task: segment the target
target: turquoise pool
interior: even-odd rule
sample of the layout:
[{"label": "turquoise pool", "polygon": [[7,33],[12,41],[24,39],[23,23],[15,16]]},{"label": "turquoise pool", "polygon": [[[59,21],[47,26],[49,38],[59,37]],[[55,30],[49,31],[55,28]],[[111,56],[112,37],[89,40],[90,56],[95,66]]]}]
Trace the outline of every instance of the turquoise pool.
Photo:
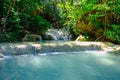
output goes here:
[{"label": "turquoise pool", "polygon": [[47,54],[39,55],[32,55],[16,56],[4,59],[5,60],[0,60],[0,80],[120,80],[120,56],[109,55],[109,54],[102,52],[79,52],[75,53],[71,52],[70,53],[66,53],[62,54],[55,53],[51,55],[45,55]]}]

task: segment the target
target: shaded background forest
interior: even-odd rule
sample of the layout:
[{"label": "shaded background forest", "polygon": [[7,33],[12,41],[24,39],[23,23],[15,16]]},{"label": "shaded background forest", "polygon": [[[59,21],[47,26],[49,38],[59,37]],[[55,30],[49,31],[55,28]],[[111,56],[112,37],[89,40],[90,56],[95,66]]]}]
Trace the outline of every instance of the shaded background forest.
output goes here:
[{"label": "shaded background forest", "polygon": [[23,37],[27,34],[35,34],[42,35],[50,28],[54,28],[59,29],[64,28],[72,35],[72,39],[70,40],[74,40],[80,35],[82,35],[85,39],[85,41],[109,41],[115,43],[120,43],[120,0],[0,0],[0,42],[20,41],[22,41]]}]

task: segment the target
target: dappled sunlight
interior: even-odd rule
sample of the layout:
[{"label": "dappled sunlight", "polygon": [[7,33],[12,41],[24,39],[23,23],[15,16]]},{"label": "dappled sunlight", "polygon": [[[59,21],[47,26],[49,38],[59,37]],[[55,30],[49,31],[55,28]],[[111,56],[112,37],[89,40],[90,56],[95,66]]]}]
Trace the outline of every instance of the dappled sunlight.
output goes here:
[{"label": "dappled sunlight", "polygon": [[95,50],[97,51],[83,51],[87,53],[88,53],[88,52],[97,56],[104,56],[104,57],[109,55],[110,54],[105,51],[99,51]]},{"label": "dappled sunlight", "polygon": [[28,57],[30,58],[26,58],[27,56],[22,57],[26,59],[17,58],[17,62],[19,66],[28,67],[36,67],[36,68],[41,66],[41,62],[40,58],[29,56]]},{"label": "dappled sunlight", "polygon": [[27,60],[26,59],[22,59],[18,58],[17,61],[18,65],[21,66],[26,66],[27,65],[26,62]]},{"label": "dappled sunlight", "polygon": [[43,54],[39,53],[41,54],[37,54],[41,56],[46,56],[48,54],[46,53],[41,53]]},{"label": "dappled sunlight", "polygon": [[119,80],[120,78],[120,0],[0,0],[0,58],[0,80]]},{"label": "dappled sunlight", "polygon": [[42,49],[41,48],[41,45],[39,44],[31,44],[32,47],[34,47],[35,51],[38,50]]},{"label": "dappled sunlight", "polygon": [[41,45],[39,44],[31,44],[31,46],[37,47],[41,47]]},{"label": "dappled sunlight", "polygon": [[[35,55],[24,55],[18,56],[12,59],[12,61],[6,60],[6,59],[4,60],[7,66],[4,67],[8,70],[1,69],[4,70],[1,72],[8,72],[8,73],[12,70],[16,72],[17,74],[14,73],[9,75],[9,76],[13,76],[14,75],[19,80],[23,78],[25,78],[25,80],[26,80],[30,77],[24,77],[21,75],[26,75],[32,77],[29,79],[34,80],[43,80],[41,79],[50,80],[80,80],[78,79],[85,80],[105,80],[109,79],[112,80],[116,80],[113,78],[115,78],[119,79],[120,67],[119,68],[120,64],[119,63],[120,59],[119,57],[108,55],[95,55],[98,54],[102,54],[102,52],[96,52],[96,54],[93,52],[82,51],[80,52],[73,52],[65,53],[67,52],[61,53],[63,52],[46,53]],[[19,76],[23,77],[19,79]],[[7,65],[9,64],[10,66]],[[1,66],[1,62],[0,64]],[[109,76],[110,75],[112,76]]]},{"label": "dappled sunlight", "polygon": [[54,43],[47,43],[43,45],[47,46],[56,47],[56,44]]},{"label": "dappled sunlight", "polygon": [[105,58],[101,58],[100,60],[99,58],[100,63],[104,64],[105,65],[112,65],[116,64],[116,62],[112,60]]},{"label": "dappled sunlight", "polygon": [[26,48],[26,45],[17,45],[17,48]]},{"label": "dappled sunlight", "polygon": [[75,41],[76,43],[74,44],[78,44],[79,46],[79,44],[84,45],[88,45],[92,44],[99,45],[104,45],[104,43],[100,42],[85,42]]},{"label": "dappled sunlight", "polygon": [[[65,42],[67,41],[63,42],[59,42],[59,41],[57,42],[47,42],[43,43],[39,42],[27,42],[14,44],[10,43],[11,44],[2,45],[0,48],[0,52],[2,52],[6,54],[10,54],[11,55],[16,54],[20,55],[18,54],[33,54],[36,53],[34,54],[43,53],[60,52],[71,52],[86,51],[99,51],[104,50],[103,48],[105,47],[101,45],[97,45],[101,42],[79,42],[71,41]],[[101,52],[100,55],[104,55],[104,52]]]},{"label": "dappled sunlight", "polygon": [[42,67],[41,66],[43,62],[43,60],[42,60],[38,57],[32,57],[31,62],[30,60],[30,65],[36,68]]},{"label": "dappled sunlight", "polygon": [[[89,53],[93,54],[92,57],[94,55],[95,58],[97,62],[98,62],[104,65],[108,65],[108,66],[117,64],[117,61],[116,61],[111,58],[114,58],[114,56],[110,54],[105,51],[92,51]],[[87,52],[86,50],[85,52]],[[97,57],[96,58],[96,56],[97,56]]]},{"label": "dappled sunlight", "polygon": [[[49,64],[49,66],[53,66],[53,62],[52,64],[51,60],[45,58],[41,58],[38,56],[24,56],[17,58],[17,61],[18,65],[25,68],[25,67],[29,67],[30,69],[30,67],[35,68],[45,68],[43,67]],[[21,60],[21,58],[22,58],[22,59]],[[23,58],[24,58],[24,59],[23,60]]]},{"label": "dappled sunlight", "polygon": [[[67,57],[65,53],[65,55],[60,55],[61,59],[62,57],[62,62],[60,63],[56,64],[58,67],[61,67],[63,65],[64,66],[64,70],[61,70],[62,74],[61,74],[59,79],[57,80],[62,80],[64,78],[66,80],[75,80],[73,79],[77,80],[81,79],[85,79],[84,76],[85,75],[89,75],[89,77],[92,77],[96,75],[99,76],[101,76],[101,72],[98,72],[100,71],[95,68],[97,68],[95,64],[96,64],[96,59],[98,59],[91,56],[93,55],[85,54],[87,55],[83,54],[73,54],[75,55],[71,54],[66,54],[68,55]],[[74,76],[75,77],[71,77],[70,75]],[[77,75],[80,74],[79,76]],[[58,66],[58,64],[60,65]],[[99,64],[98,65],[99,67]]]},{"label": "dappled sunlight", "polygon": [[98,63],[103,64],[101,65],[106,65],[110,66],[111,65],[115,65],[116,63],[116,61],[112,60],[111,57],[114,57],[105,51],[90,51],[92,52],[87,51],[89,52],[86,51],[84,52],[87,52],[88,54],[88,52],[90,53],[91,56],[94,57],[95,61]]},{"label": "dappled sunlight", "polygon": [[63,45],[69,45],[67,46],[71,47],[75,46],[69,43],[64,43],[61,45],[65,46]]}]

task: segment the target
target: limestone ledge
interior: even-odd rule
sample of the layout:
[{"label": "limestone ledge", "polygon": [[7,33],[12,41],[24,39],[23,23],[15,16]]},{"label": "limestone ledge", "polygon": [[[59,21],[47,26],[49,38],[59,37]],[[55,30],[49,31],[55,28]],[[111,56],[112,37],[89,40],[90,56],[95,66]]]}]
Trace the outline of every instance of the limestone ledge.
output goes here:
[{"label": "limestone ledge", "polygon": [[83,42],[73,41],[69,41],[67,42],[28,42],[12,43],[0,43],[0,53],[4,55],[14,55],[29,54],[34,54],[43,53],[47,53],[49,54],[51,52],[69,52],[84,51],[94,51],[92,50],[96,51],[94,50],[100,51],[98,50],[103,51],[114,53],[115,52],[119,53],[120,51],[120,47],[119,45],[115,45],[111,43],[105,42]]}]

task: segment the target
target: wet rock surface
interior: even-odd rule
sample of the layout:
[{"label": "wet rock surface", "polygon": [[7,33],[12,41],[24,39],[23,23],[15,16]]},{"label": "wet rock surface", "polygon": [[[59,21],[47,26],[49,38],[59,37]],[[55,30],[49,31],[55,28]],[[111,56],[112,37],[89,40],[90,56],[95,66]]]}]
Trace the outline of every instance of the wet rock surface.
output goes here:
[{"label": "wet rock surface", "polygon": [[71,37],[69,33],[68,34],[68,30],[67,32],[64,28],[62,29],[48,29],[48,31],[42,36],[43,40],[70,40]]},{"label": "wet rock surface", "polygon": [[23,39],[23,41],[41,41],[42,39],[40,35],[34,34],[26,34]]},{"label": "wet rock surface", "polygon": [[5,55],[14,55],[29,54],[36,54],[43,53],[58,52],[70,52],[85,51],[94,51],[92,50],[96,51],[94,50],[100,51],[98,50],[103,51],[111,52],[114,51],[118,51],[120,47],[118,48],[114,47],[114,45],[110,43],[100,42],[80,42],[74,41],[70,41],[68,42],[30,42],[14,43],[1,43],[0,46],[0,53],[4,54]]}]

